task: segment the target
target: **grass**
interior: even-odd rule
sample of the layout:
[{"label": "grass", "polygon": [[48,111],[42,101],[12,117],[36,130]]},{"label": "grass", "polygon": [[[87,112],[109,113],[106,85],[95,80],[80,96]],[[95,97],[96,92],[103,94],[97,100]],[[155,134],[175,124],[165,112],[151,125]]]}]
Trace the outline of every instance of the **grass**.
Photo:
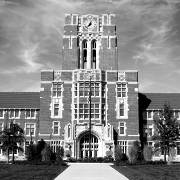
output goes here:
[{"label": "grass", "polygon": [[5,180],[52,180],[61,173],[67,168],[67,166],[55,165],[54,164],[50,165],[41,164],[41,165],[22,164],[0,164],[0,179]]},{"label": "grass", "polygon": [[175,165],[137,165],[119,166],[111,166],[115,169],[124,175],[131,180],[180,180],[180,165],[178,164]]}]

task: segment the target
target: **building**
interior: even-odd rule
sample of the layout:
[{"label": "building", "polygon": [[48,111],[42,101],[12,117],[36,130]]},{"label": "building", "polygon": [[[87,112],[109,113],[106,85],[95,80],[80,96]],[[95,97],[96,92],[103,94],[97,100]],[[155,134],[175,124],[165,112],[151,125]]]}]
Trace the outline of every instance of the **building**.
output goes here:
[{"label": "building", "polygon": [[[72,157],[79,158],[90,157],[103,157],[114,152],[115,145],[120,145],[124,153],[128,153],[128,149],[134,140],[142,140],[146,139],[150,145],[154,145],[150,138],[153,133],[153,121],[152,123],[153,112],[160,110],[165,100],[171,101],[176,114],[179,115],[180,109],[180,94],[140,94],[138,90],[138,72],[131,70],[119,70],[117,50],[117,38],[114,14],[93,15],[89,14],[88,15],[66,14],[65,19],[63,42],[63,57],[62,70],[41,70],[41,88],[40,92],[30,93],[19,92],[7,93],[0,93],[0,123],[2,128],[12,120],[19,124],[24,128],[27,146],[32,139],[35,144],[38,140],[43,139],[48,142],[55,152],[58,146],[63,146],[66,153],[70,153]],[[176,151],[180,156],[180,143]],[[23,158],[25,154],[19,154],[17,151],[17,156]],[[0,156],[4,158],[2,150]]]}]

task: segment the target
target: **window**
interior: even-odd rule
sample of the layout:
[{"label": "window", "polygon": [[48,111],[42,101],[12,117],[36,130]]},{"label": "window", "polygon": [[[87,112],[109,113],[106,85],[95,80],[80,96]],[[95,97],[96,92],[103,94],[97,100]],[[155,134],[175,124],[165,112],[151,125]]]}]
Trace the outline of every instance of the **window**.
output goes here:
[{"label": "window", "polygon": [[[82,82],[80,83],[79,84],[79,96],[81,97],[85,97],[89,96],[90,89],[90,85],[89,82]],[[91,85],[91,96],[95,97],[99,97],[100,88],[100,84],[98,83],[92,82]]]},{"label": "window", "polygon": [[53,135],[59,135],[60,133],[60,122],[58,121],[54,121],[53,124]]},{"label": "window", "polygon": [[26,112],[26,118],[28,119],[33,118],[33,120],[36,116],[35,111],[36,113],[35,109],[27,109]]},{"label": "window", "polygon": [[127,154],[128,147],[127,142],[128,141],[118,141],[118,145],[120,146],[123,153]]},{"label": "window", "polygon": [[147,118],[148,120],[152,120],[153,118],[153,111],[152,110],[148,110],[147,113]]},{"label": "window", "polygon": [[120,116],[124,116],[124,102],[120,102],[119,107]]},{"label": "window", "polygon": [[96,69],[96,40],[93,40],[91,44],[92,48],[92,68],[95,69]]},{"label": "window", "polygon": [[54,116],[58,116],[59,114],[59,104],[54,104]]},{"label": "window", "polygon": [[77,83],[75,83],[74,86],[74,95],[77,96]]},{"label": "window", "polygon": [[2,109],[0,109],[0,118],[4,118],[4,110]]},{"label": "window", "polygon": [[117,97],[119,97],[123,98],[127,96],[127,84],[125,83],[118,83],[117,86]]},{"label": "window", "polygon": [[82,43],[82,50],[83,54],[82,52],[82,57],[83,67],[81,68],[86,69],[87,67],[87,40],[84,40]]},{"label": "window", "polygon": [[147,144],[149,147],[153,147],[153,142],[151,141],[147,141]]},{"label": "window", "polygon": [[26,127],[25,132],[26,132],[26,136],[32,136],[30,135],[35,136],[35,124],[33,123],[27,123],[25,127]]},{"label": "window", "polygon": [[62,118],[62,112],[63,108],[62,99],[60,99],[54,98],[56,99],[52,99],[51,110],[51,117],[54,118]]},{"label": "window", "polygon": [[[79,119],[89,119],[89,104],[79,104]],[[91,104],[91,119],[99,119],[100,117],[100,113],[99,104]]]},{"label": "window", "polygon": [[74,118],[77,119],[77,104],[74,104]]},{"label": "window", "polygon": [[180,119],[180,112],[176,110],[175,112],[174,110],[174,116],[176,119]]},{"label": "window", "polygon": [[55,97],[61,97],[62,95],[62,83],[60,82],[53,82],[52,87],[52,96]]},{"label": "window", "polygon": [[10,119],[15,118],[20,118],[20,110],[18,109],[11,109],[9,112],[9,117]]},{"label": "window", "polygon": [[124,122],[120,122],[119,125],[119,134],[120,136],[125,135],[126,135],[126,123]]},{"label": "window", "polygon": [[57,152],[57,149],[60,148],[61,142],[62,141],[56,140],[51,140],[50,142],[50,146],[53,152]]}]

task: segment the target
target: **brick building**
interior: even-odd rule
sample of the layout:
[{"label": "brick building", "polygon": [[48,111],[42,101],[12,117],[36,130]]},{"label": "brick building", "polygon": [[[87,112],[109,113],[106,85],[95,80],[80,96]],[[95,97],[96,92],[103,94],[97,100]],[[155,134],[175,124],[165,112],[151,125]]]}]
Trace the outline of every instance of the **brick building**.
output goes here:
[{"label": "brick building", "polygon": [[[21,125],[25,132],[27,146],[32,138],[35,144],[38,140],[43,139],[48,142],[55,152],[58,146],[63,146],[66,152],[71,154],[72,157],[83,158],[89,156],[90,151],[92,157],[103,157],[109,154],[113,154],[115,145],[119,144],[122,148],[124,153],[128,153],[128,149],[134,140],[145,140],[144,136],[148,137],[148,144],[153,145],[150,137],[153,133],[153,121],[148,117],[153,117],[152,113],[160,109],[165,100],[172,102],[176,115],[179,115],[180,105],[177,100],[180,99],[180,94],[140,94],[138,91],[138,72],[133,70],[119,70],[118,66],[117,45],[117,38],[114,14],[92,15],[83,15],[69,14],[65,16],[65,21],[63,41],[63,57],[62,70],[41,70],[41,88],[40,92],[30,93],[0,93],[0,124],[3,130],[4,125],[13,120]],[[149,134],[143,130],[148,129]],[[179,147],[176,154],[180,153]],[[17,155],[24,157],[17,152]],[[3,153],[1,150],[1,155],[3,158]],[[175,106],[173,104],[175,99]]]}]

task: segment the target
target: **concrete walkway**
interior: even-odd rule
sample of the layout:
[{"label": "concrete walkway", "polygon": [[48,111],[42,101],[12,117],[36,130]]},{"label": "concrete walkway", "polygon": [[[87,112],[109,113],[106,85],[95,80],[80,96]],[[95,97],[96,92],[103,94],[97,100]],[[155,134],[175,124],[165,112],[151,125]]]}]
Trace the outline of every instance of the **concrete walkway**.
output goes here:
[{"label": "concrete walkway", "polygon": [[125,176],[121,174],[111,167],[109,166],[112,164],[104,163],[69,163],[70,166],[58,176],[54,179],[57,180],[129,180]]}]

